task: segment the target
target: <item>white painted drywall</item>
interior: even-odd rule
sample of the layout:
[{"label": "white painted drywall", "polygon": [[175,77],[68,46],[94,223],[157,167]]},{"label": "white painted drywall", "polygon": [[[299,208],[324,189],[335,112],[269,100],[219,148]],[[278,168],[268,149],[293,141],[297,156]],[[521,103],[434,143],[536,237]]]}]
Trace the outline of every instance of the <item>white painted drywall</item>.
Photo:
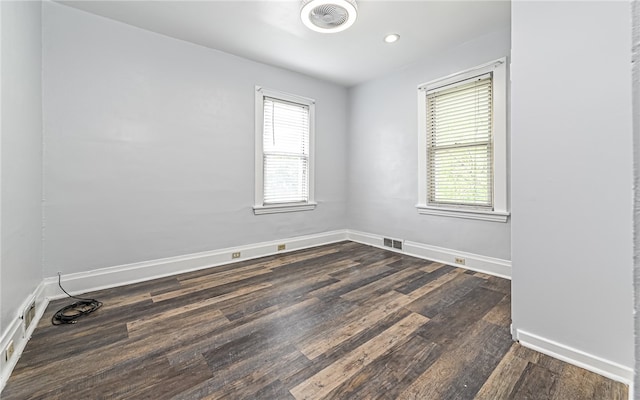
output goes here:
[{"label": "white painted drywall", "polygon": [[[116,22],[58,4],[46,2],[43,16],[44,198],[44,276],[54,276],[56,272],[71,273],[124,264],[346,228],[346,140],[347,92],[345,88]],[[314,211],[253,216],[254,182],[254,85],[258,85],[316,99],[316,198],[319,204]]]},{"label": "white painted drywall", "polygon": [[2,1],[1,24],[1,110],[0,153],[1,165],[0,190],[1,204],[0,247],[2,251],[0,261],[1,273],[0,332],[4,333],[10,323],[21,314],[20,306],[43,279],[41,263],[42,251],[41,233],[42,215],[41,210],[42,188],[42,119],[41,94],[41,2]]},{"label": "white painted drywall", "polygon": [[[634,387],[640,389],[640,3],[635,0],[632,4],[632,59],[633,65],[632,72],[633,84],[632,88],[633,92],[633,99],[632,103],[633,109],[633,133],[634,165],[634,213],[633,217],[634,225],[634,291],[635,353]],[[635,399],[640,399],[640,390],[636,390]]]},{"label": "white painted drywall", "polygon": [[[509,55],[510,43],[509,26],[497,28],[495,33],[481,37],[404,68],[384,77],[350,88],[349,149],[349,229],[388,236],[456,250],[510,260],[510,224],[428,215],[419,215],[415,206],[418,202],[418,128],[417,87],[422,83],[446,76]],[[393,57],[394,47],[388,46],[389,57]]]},{"label": "white painted drywall", "polygon": [[517,2],[512,3],[512,107],[511,111],[512,167],[512,314],[514,327],[565,346],[629,368],[633,368],[632,205],[631,15],[628,2]]}]

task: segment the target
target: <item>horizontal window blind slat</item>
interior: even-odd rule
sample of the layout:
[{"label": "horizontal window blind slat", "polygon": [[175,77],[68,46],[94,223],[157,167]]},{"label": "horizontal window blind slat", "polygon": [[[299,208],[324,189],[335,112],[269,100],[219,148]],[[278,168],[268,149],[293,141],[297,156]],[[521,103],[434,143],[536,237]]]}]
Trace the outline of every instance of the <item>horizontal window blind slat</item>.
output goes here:
[{"label": "horizontal window blind slat", "polygon": [[429,129],[436,129],[440,131],[440,136],[447,136],[465,133],[474,134],[482,134],[486,135],[491,130],[492,122],[491,120],[483,117],[479,118],[462,118],[458,121],[452,122],[429,121],[428,126]]},{"label": "horizontal window blind slat", "polygon": [[433,204],[446,204],[485,207],[490,207],[492,203],[493,168],[492,145],[492,89],[491,74],[482,78],[475,78],[465,82],[427,92],[427,113],[428,203]]},{"label": "horizontal window blind slat", "polygon": [[486,160],[484,161],[489,164],[492,158],[485,157],[485,153],[481,152],[475,152],[467,154],[463,159],[463,156],[459,154],[447,155],[444,156],[437,154],[432,153],[430,154],[434,160],[436,162],[442,165],[446,165],[448,163],[454,163],[458,165],[463,165],[462,163],[465,161],[478,163],[481,157]]},{"label": "horizontal window blind slat", "polygon": [[465,96],[470,90],[474,90],[480,92],[487,92],[491,88],[490,77],[486,80],[476,80],[449,90],[436,90],[427,92],[427,95],[431,97],[438,97],[449,100],[450,99],[461,98]]},{"label": "horizontal window blind slat", "polygon": [[278,156],[264,155],[264,200],[265,204],[271,204],[285,202],[303,202],[308,200],[308,188],[307,184],[308,164],[308,159],[305,157],[276,155]]},{"label": "horizontal window blind slat", "polygon": [[490,143],[490,135],[486,134],[478,133],[479,134],[470,135],[466,134],[460,135],[454,135],[442,137],[433,138],[428,144],[432,147],[436,147],[453,146],[457,145],[462,146],[467,146],[471,145],[478,144]]},{"label": "horizontal window blind slat", "polygon": [[479,154],[484,154],[488,156],[490,152],[490,144],[486,143],[479,144],[475,143],[466,145],[444,146],[434,146],[429,148],[428,154],[434,157],[446,157],[459,159],[460,158],[464,159],[465,156],[470,157]]},{"label": "horizontal window blind slat", "polygon": [[484,167],[489,168],[492,164],[489,160],[481,162],[475,162],[471,161],[466,165],[462,162],[455,159],[451,159],[443,160],[440,159],[436,161],[439,167],[438,170],[433,172],[434,174],[439,173],[450,171],[455,169],[460,170],[474,170],[484,168]]},{"label": "horizontal window blind slat", "polygon": [[309,150],[309,111],[307,106],[291,103],[270,98],[264,98],[264,113],[263,146],[265,151],[277,151],[302,154],[308,154]]},{"label": "horizontal window blind slat", "polygon": [[[489,107],[478,107],[471,105],[470,106],[460,107],[453,107],[450,109],[441,110],[433,108],[432,107],[429,111],[433,117],[432,118],[437,117],[437,121],[442,123],[447,122],[457,122],[457,118],[468,118],[472,117],[477,118],[487,117],[489,115],[490,109]],[[434,119],[431,121],[436,122],[436,120]]]},{"label": "horizontal window blind slat", "polygon": [[[438,176],[444,178],[453,177],[449,175],[459,173],[469,174],[473,173],[484,174],[489,171],[482,171],[482,169],[489,169],[490,164],[486,164],[482,165],[475,165],[471,168],[467,167],[441,168],[439,172],[435,172],[430,176]],[[485,176],[480,178],[489,180],[489,178]]]},{"label": "horizontal window blind slat", "polygon": [[478,104],[475,104],[477,100],[488,101],[491,97],[491,93],[484,93],[475,91],[471,91],[465,94],[463,98],[453,98],[443,99],[434,95],[433,97],[438,99],[438,103],[432,103],[428,106],[432,109],[435,109],[443,111],[449,110],[453,108],[464,107],[470,105],[474,105],[478,106]]},{"label": "horizontal window blind slat", "polygon": [[309,106],[293,103],[275,98],[265,97],[263,101],[264,112],[263,127],[263,198],[264,204],[273,204],[307,202],[309,198],[308,188],[309,160]]}]

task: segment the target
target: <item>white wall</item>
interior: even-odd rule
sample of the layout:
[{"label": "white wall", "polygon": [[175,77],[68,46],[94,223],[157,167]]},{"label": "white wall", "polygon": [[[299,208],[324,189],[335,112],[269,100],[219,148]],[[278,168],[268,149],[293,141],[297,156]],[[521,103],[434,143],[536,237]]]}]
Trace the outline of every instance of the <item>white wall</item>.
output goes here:
[{"label": "white wall", "polygon": [[[634,265],[635,331],[635,378],[634,387],[640,389],[640,4],[637,2],[632,2],[632,31],[633,35],[632,50],[632,55],[633,67],[632,72],[633,84],[632,88],[633,92],[633,138],[634,162]],[[640,390],[636,390],[636,399],[640,399]]]},{"label": "white wall", "polygon": [[20,306],[42,281],[41,259],[42,255],[41,233],[42,215],[41,210],[42,188],[42,127],[41,90],[41,7],[39,2],[17,2],[1,1],[1,9],[1,102],[0,159],[1,235],[0,246],[2,250],[0,260],[1,292],[0,307],[1,311],[0,333],[4,334],[9,325],[22,313]]},{"label": "white wall", "polygon": [[386,76],[357,86],[350,90],[349,149],[349,228],[353,229],[481,255],[510,260],[510,224],[428,215],[419,215],[415,206],[418,202],[418,129],[417,88],[419,84],[455,73],[509,55],[510,45],[509,27],[496,27],[497,32],[476,39],[404,68]]},{"label": "white wall", "polygon": [[628,2],[513,2],[512,7],[512,128],[512,208],[513,322],[516,329],[557,343],[563,352],[577,351],[628,368],[633,368],[632,215],[631,16]]},{"label": "white wall", "polygon": [[[513,16],[511,224],[417,215],[417,85],[509,54],[511,40],[509,27],[496,27],[496,32],[452,49],[347,91],[343,88],[94,16],[54,3],[44,4],[43,93],[44,121],[44,276],[73,272],[344,228],[349,228],[513,261],[513,324],[518,329],[629,368],[633,366],[632,267],[632,170],[629,6],[625,3],[582,3],[513,2]],[[21,245],[33,241],[40,199],[36,134],[39,79],[35,78],[40,56],[34,49],[38,24],[18,23],[3,2],[2,11],[2,286],[2,310],[14,310],[17,304],[5,303],[17,289],[29,294],[43,275],[29,266],[40,251],[35,241],[28,256]],[[253,194],[253,86],[257,84],[317,99],[316,195],[320,204],[314,212],[253,216],[251,209]],[[30,32],[9,63],[6,32],[19,26]],[[30,224],[22,236],[10,236],[18,222]],[[6,133],[17,126],[29,133],[19,136]],[[11,73],[20,77],[6,88],[5,79]],[[14,96],[30,98],[19,108]],[[23,57],[29,58],[26,68],[17,68]]]},{"label": "white wall", "polygon": [[[44,5],[43,94],[44,122],[44,276],[53,276],[59,271],[70,273],[135,262],[346,228],[346,145],[347,91],[342,87],[146,31],[47,1]],[[316,198],[319,204],[315,211],[254,216],[252,209],[254,192],[254,84],[316,99]]]}]

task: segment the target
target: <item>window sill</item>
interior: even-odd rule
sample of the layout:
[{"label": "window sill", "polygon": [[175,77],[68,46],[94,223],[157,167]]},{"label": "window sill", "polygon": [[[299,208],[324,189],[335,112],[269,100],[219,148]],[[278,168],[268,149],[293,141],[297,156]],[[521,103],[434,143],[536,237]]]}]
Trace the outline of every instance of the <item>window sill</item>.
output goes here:
[{"label": "window sill", "polygon": [[288,204],[266,205],[257,205],[253,207],[254,213],[256,215],[268,214],[277,213],[285,213],[292,212],[307,211],[314,210],[317,205],[314,201],[309,203],[299,204]]},{"label": "window sill", "polygon": [[450,217],[470,219],[481,220],[496,222],[507,222],[510,213],[508,212],[467,209],[448,208],[423,205],[416,205],[419,214],[443,216]]}]

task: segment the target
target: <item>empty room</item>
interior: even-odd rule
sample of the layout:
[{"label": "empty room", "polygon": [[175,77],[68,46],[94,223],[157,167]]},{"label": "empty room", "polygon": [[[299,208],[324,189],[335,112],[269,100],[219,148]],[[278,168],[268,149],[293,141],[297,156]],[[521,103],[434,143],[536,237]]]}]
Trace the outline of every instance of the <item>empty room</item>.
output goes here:
[{"label": "empty room", "polygon": [[640,399],[634,388],[640,345],[640,97],[640,6],[630,1],[386,1],[372,0],[98,1],[0,0],[0,399],[254,399],[577,400]]}]

